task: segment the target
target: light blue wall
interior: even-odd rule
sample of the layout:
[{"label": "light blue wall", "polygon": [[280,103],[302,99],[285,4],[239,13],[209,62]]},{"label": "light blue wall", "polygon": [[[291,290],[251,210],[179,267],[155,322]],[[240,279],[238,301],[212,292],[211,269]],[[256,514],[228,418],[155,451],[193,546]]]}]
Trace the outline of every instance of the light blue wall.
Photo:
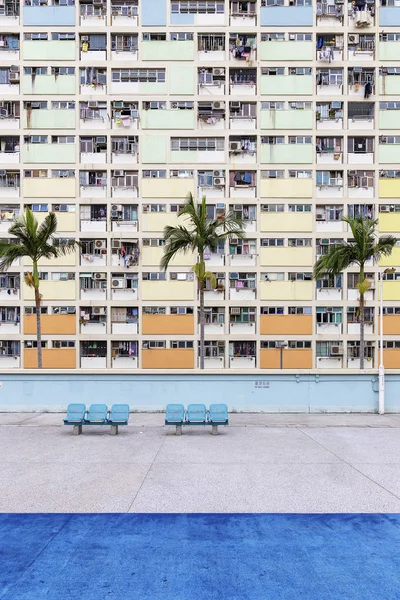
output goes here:
[{"label": "light blue wall", "polygon": [[73,6],[23,6],[23,25],[27,26],[75,26],[75,16],[76,8]]},{"label": "light blue wall", "polygon": [[285,27],[292,26],[313,26],[313,11],[312,7],[295,7],[287,6],[277,7],[260,7],[260,20],[261,26],[281,26]]},{"label": "light blue wall", "polygon": [[181,14],[171,14],[170,21],[171,21],[171,25],[194,25],[194,14],[187,13],[187,14],[183,13]]},{"label": "light blue wall", "polygon": [[379,26],[400,26],[400,7],[379,7]]},{"label": "light blue wall", "polygon": [[[185,404],[192,402],[203,402],[207,404],[225,399],[230,409],[241,412],[300,412],[309,413],[332,412],[376,412],[378,403],[378,383],[376,375],[180,375],[104,375],[38,374],[16,375],[0,375],[0,412],[25,411],[63,411],[70,402],[103,402],[109,405],[116,402],[128,402],[133,410],[159,411],[164,409],[167,403],[178,402]],[[400,375],[387,375],[386,404],[387,412],[400,412]]]},{"label": "light blue wall", "polygon": [[142,14],[141,23],[144,26],[166,26],[167,22],[166,17],[166,8],[167,0],[143,0],[141,3],[141,16]]}]

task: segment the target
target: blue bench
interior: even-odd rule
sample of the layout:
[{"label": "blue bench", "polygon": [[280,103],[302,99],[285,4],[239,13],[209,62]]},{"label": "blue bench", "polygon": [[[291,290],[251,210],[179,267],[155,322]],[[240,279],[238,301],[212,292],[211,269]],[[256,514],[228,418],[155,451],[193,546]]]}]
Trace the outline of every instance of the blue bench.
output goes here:
[{"label": "blue bench", "polygon": [[207,412],[205,404],[189,404],[186,411],[182,404],[170,404],[166,406],[165,425],[176,426],[176,435],[182,435],[182,426],[195,426],[199,425],[204,426],[211,425],[213,435],[217,435],[218,431],[218,426],[226,426],[229,424],[228,413],[228,407],[224,404],[211,404]]},{"label": "blue bench", "polygon": [[126,404],[114,404],[109,411],[106,404],[92,404],[87,411],[85,404],[70,404],[67,409],[67,414],[63,424],[73,426],[73,434],[78,435],[82,433],[82,427],[92,425],[105,426],[103,425],[111,426],[111,435],[118,435],[118,426],[128,425],[130,407]]}]

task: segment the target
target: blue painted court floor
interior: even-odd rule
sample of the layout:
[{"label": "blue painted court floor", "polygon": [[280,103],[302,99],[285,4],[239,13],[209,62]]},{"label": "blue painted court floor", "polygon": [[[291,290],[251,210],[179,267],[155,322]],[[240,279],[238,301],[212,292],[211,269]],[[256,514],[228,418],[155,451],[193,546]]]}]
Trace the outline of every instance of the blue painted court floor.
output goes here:
[{"label": "blue painted court floor", "polygon": [[0,516],[0,599],[5,600],[70,600],[137,599],[159,600],[284,600],[288,599],[337,600],[392,600],[400,598],[400,515],[366,514],[305,515],[294,514],[6,514]]}]

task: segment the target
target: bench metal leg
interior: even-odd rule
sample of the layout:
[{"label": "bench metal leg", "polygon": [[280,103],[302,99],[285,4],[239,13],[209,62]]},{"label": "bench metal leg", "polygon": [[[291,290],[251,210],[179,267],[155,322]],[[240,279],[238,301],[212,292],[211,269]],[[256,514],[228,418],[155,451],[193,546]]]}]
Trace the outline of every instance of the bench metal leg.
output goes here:
[{"label": "bench metal leg", "polygon": [[218,433],[218,425],[212,425],[212,435],[217,435]]},{"label": "bench metal leg", "polygon": [[78,435],[82,434],[82,425],[74,425],[73,428],[73,432],[72,430],[73,435]]},{"label": "bench metal leg", "polygon": [[182,425],[176,425],[176,435],[178,436],[182,435]]},{"label": "bench metal leg", "polygon": [[111,425],[111,435],[117,435],[118,433],[118,425]]}]

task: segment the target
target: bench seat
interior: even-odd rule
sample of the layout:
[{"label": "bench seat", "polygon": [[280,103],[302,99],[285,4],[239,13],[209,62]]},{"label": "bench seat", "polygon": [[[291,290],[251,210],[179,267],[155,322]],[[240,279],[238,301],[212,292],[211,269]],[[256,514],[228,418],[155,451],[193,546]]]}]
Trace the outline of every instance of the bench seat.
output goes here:
[{"label": "bench seat", "polygon": [[118,435],[118,426],[128,425],[130,407],[126,404],[114,404],[109,411],[106,404],[92,404],[87,411],[85,404],[70,404],[67,409],[67,414],[63,424],[73,426],[73,434],[78,435],[82,433],[82,426],[111,426],[111,435]]},{"label": "bench seat", "polygon": [[176,434],[181,435],[183,426],[212,426],[212,434],[217,434],[218,430],[218,426],[226,426],[229,424],[228,413],[228,407],[224,404],[212,404],[207,412],[205,404],[189,404],[186,411],[182,404],[170,404],[166,406],[165,425],[169,425],[176,426]]}]

